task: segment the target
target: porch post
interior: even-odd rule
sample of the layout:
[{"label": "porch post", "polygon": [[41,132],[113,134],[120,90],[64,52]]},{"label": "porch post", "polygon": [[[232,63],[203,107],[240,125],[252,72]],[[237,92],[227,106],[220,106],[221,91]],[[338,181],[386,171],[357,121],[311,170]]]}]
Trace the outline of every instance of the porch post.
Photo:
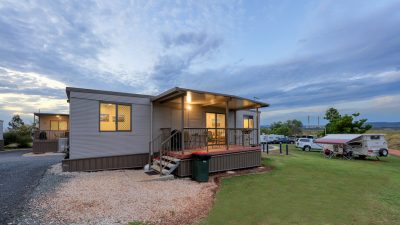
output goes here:
[{"label": "porch post", "polygon": [[225,112],[226,110],[225,119],[225,124],[226,128],[225,131],[225,135],[226,149],[229,150],[229,100],[227,100],[226,103]]},{"label": "porch post", "polygon": [[256,138],[257,142],[257,147],[259,144],[259,139],[260,127],[258,126],[260,126],[259,122],[260,124],[259,117],[259,109],[257,106],[256,111],[256,117],[257,127],[257,131],[256,136],[257,134],[257,140]]},{"label": "porch post", "polygon": [[237,120],[236,122],[237,116],[237,110],[232,111],[234,112],[234,143],[236,146],[237,142]]},{"label": "porch post", "polygon": [[182,154],[184,154],[184,135],[185,137],[184,132],[184,101],[185,95],[182,95],[181,98],[181,142]]}]

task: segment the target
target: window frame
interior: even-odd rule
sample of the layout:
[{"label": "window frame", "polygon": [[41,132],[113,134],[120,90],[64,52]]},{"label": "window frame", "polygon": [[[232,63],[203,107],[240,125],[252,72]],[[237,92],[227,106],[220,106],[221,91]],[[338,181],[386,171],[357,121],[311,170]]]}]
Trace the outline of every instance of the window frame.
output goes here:
[{"label": "window frame", "polygon": [[[50,120],[50,129],[48,130],[53,131],[67,131],[69,130],[69,126],[68,121],[64,120]],[[60,130],[60,123],[61,121],[65,121],[67,124],[67,129],[65,130]],[[53,122],[57,122],[57,130],[52,130],[51,127],[52,129],[51,124]]]},{"label": "window frame", "polygon": [[[133,109],[132,104],[128,103],[117,102],[107,101],[99,101],[98,122],[98,131],[102,133],[103,132],[107,133],[110,132],[132,132],[133,112],[132,107]],[[100,119],[101,111],[101,104],[114,104],[116,109],[115,113],[116,117],[115,126],[116,129],[112,131],[110,130],[102,131],[101,128],[101,123]],[[130,119],[129,130],[118,130],[118,106],[120,105],[129,106],[130,108]]]},{"label": "window frame", "polygon": [[[252,115],[243,115],[243,128],[246,129],[255,129],[254,123],[254,116]],[[248,127],[244,127],[244,121],[247,120]],[[253,122],[253,126],[254,127],[250,128],[250,120],[252,120]]]}]

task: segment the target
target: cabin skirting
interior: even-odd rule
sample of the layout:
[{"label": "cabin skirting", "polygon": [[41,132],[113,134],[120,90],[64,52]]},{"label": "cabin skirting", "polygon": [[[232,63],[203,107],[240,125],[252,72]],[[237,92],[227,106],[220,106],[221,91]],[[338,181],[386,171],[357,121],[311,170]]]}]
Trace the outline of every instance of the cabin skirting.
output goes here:
[{"label": "cabin skirting", "polygon": [[143,153],[141,154],[137,154],[123,155],[113,156],[99,157],[76,159],[64,159],[62,162],[62,168],[64,172],[89,171],[109,170],[120,169],[143,168],[148,163],[149,157],[149,153]]},{"label": "cabin skirting", "polygon": [[4,140],[0,140],[0,151],[3,151],[4,149]]},{"label": "cabin skirting", "polygon": [[[212,173],[240,169],[248,168],[257,167],[261,165],[261,150],[259,149],[257,150],[245,151],[229,153],[225,153],[212,155],[209,164],[209,172]],[[182,177],[192,176],[192,158],[187,159],[182,159],[179,166],[175,172],[175,175]]]},{"label": "cabin skirting", "polygon": [[33,153],[35,154],[39,154],[49,152],[57,152],[58,150],[58,140],[35,140],[33,143]]}]

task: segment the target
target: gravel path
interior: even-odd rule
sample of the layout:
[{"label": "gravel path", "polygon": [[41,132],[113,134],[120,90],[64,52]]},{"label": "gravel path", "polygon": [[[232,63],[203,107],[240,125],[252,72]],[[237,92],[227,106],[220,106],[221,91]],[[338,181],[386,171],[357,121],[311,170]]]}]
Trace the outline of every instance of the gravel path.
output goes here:
[{"label": "gravel path", "polygon": [[389,152],[390,155],[399,156],[400,158],[400,150],[398,150],[390,149]]},{"label": "gravel path", "polygon": [[30,152],[30,150],[16,150],[12,151],[0,152],[0,224],[12,223],[17,217],[21,216],[21,211],[23,210],[26,203],[29,199],[35,187],[43,175],[50,165],[60,162],[63,156],[26,157],[22,156],[24,154]]},{"label": "gravel path", "polygon": [[107,171],[88,173],[61,173],[61,166],[57,165],[48,171],[34,193],[34,197],[29,204],[29,210],[24,212],[25,216],[18,222],[22,224],[126,224],[131,221],[144,221],[156,224],[190,224],[207,215],[217,186],[214,182],[204,183],[199,183],[186,179],[179,179],[164,181],[149,181],[150,176],[145,174],[142,170],[129,170]]}]

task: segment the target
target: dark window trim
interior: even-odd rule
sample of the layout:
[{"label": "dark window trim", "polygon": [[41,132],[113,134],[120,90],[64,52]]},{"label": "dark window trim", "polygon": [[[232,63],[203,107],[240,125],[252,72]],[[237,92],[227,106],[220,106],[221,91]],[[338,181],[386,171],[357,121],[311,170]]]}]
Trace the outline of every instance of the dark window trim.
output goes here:
[{"label": "dark window trim", "polygon": [[[132,104],[128,103],[115,102],[109,101],[99,101],[98,121],[98,128],[99,132],[103,133],[104,132],[106,133],[111,132],[132,132],[132,128],[133,116]],[[111,131],[102,131],[101,128],[100,124],[101,124],[100,118],[101,110],[101,104],[112,104],[116,105],[116,118],[115,125],[116,130]],[[129,126],[129,130],[118,130],[118,106],[120,105],[129,106],[130,108],[130,117],[131,115]]]},{"label": "dark window trim", "polygon": [[[248,120],[248,127],[244,127],[243,125],[243,128],[248,129],[255,129],[254,126],[254,116],[252,115],[243,115],[243,124],[244,126],[244,121],[247,120]],[[251,128],[249,127],[250,123],[249,123],[251,118],[252,122],[253,120],[253,127]]]},{"label": "dark window trim", "polygon": [[[214,118],[216,122],[217,116],[217,114],[225,115],[225,119],[226,119],[226,115],[225,113],[213,112],[205,112],[205,116],[208,114],[206,113],[210,113],[215,115],[215,118]],[[206,122],[205,127],[208,129],[225,129],[227,128],[227,124],[225,124],[225,128],[216,128],[218,127],[208,128],[207,125],[207,118],[205,118],[205,124]]]}]

